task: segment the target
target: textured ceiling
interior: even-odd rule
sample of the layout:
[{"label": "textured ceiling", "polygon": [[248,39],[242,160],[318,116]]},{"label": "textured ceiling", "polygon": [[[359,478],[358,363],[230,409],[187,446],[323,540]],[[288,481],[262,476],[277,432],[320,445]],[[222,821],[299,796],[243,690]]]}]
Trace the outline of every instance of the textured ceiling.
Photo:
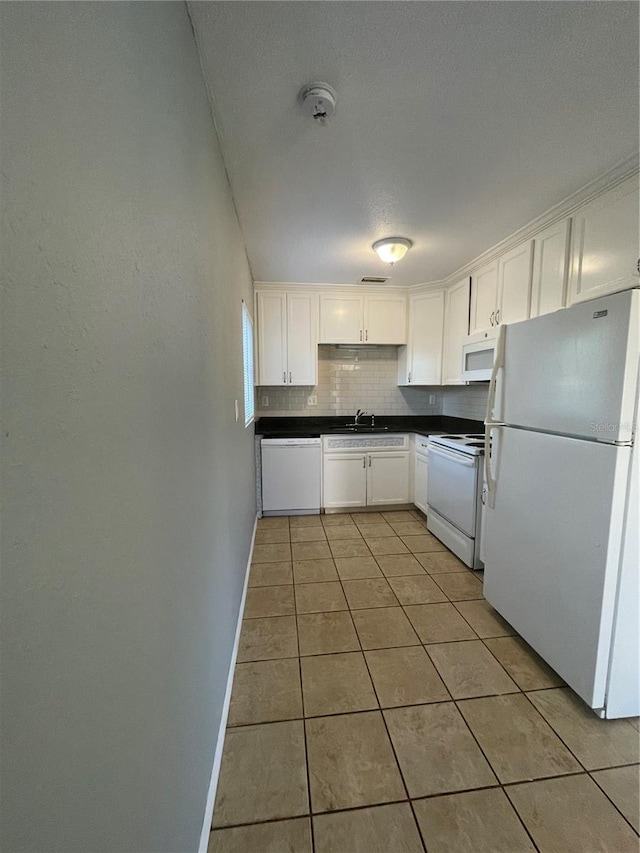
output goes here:
[{"label": "textured ceiling", "polygon": [[[399,234],[416,243],[405,259],[391,270],[392,284],[407,285],[441,279],[634,152],[638,146],[638,3],[618,2],[365,2],[193,2],[189,4],[254,279],[263,281],[355,283],[362,275],[390,273],[369,247],[376,239]],[[315,80],[327,81],[338,91],[337,111],[328,126],[318,127],[296,101],[301,86]]]}]

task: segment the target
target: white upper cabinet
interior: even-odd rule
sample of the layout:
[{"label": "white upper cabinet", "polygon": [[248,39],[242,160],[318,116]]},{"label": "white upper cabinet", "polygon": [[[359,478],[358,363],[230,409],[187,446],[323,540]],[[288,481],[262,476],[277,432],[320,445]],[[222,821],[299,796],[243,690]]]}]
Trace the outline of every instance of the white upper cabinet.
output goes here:
[{"label": "white upper cabinet", "polygon": [[462,347],[467,337],[469,329],[469,313],[470,279],[466,277],[449,288],[446,293],[445,317],[444,328],[443,366],[442,385],[465,384],[461,377],[462,369]]},{"label": "white upper cabinet", "polygon": [[495,319],[498,300],[498,262],[494,261],[474,273],[471,280],[471,294],[469,331],[471,335],[488,330],[497,324]]},{"label": "white upper cabinet", "polygon": [[638,267],[639,250],[638,179],[635,175],[587,204],[576,212],[573,223],[569,291],[570,304],[636,286],[639,282]]},{"label": "white upper cabinet", "polygon": [[349,344],[365,343],[376,344],[405,344],[407,339],[406,322],[406,297],[402,295],[363,294],[359,295],[320,294],[320,343]]},{"label": "white upper cabinet", "polygon": [[478,336],[504,323],[517,322],[528,318],[530,302],[533,246],[533,241],[529,240],[515,247],[496,260],[479,269],[471,278],[470,318],[469,335]]},{"label": "white upper cabinet", "polygon": [[363,343],[364,335],[363,321],[364,299],[362,295],[345,296],[329,294],[320,294],[320,343]]},{"label": "white upper cabinet", "polygon": [[440,385],[442,380],[442,358],[444,315],[444,291],[440,290],[411,297],[409,308],[409,341],[407,347],[400,349],[398,356],[398,385]]},{"label": "white upper cabinet", "polygon": [[498,293],[497,310],[495,316],[496,325],[517,322],[529,318],[533,248],[533,241],[529,240],[517,246],[499,258],[498,263]]},{"label": "white upper cabinet", "polygon": [[568,273],[569,255],[570,219],[565,219],[547,228],[535,236],[530,318],[556,311],[566,306],[566,289]]},{"label": "white upper cabinet", "polygon": [[299,385],[312,386],[317,383],[317,294],[292,293],[259,291],[257,295],[258,337],[258,385],[267,386]]},{"label": "white upper cabinet", "polygon": [[364,298],[364,336],[365,342],[379,344],[404,344],[407,340],[406,296],[372,295]]}]

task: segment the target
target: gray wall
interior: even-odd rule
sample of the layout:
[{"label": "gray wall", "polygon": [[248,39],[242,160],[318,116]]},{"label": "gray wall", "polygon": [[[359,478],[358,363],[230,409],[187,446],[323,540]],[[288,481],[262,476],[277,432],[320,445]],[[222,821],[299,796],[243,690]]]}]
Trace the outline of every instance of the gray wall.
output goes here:
[{"label": "gray wall", "polygon": [[180,3],[0,3],[2,31],[3,310],[3,387],[2,720],[3,852],[185,853],[197,850],[255,511],[252,430],[234,420],[234,399],[242,400],[241,297],[252,303],[250,274],[214,131],[186,8]]}]

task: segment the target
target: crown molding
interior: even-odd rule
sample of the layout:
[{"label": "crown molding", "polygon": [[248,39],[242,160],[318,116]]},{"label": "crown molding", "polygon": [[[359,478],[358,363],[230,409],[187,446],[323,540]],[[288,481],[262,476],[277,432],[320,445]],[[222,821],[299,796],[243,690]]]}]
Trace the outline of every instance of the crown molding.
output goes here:
[{"label": "crown molding", "polygon": [[612,169],[592,180],[575,192],[527,224],[460,267],[441,280],[404,286],[387,283],[378,286],[355,283],[301,282],[276,282],[254,281],[254,290],[303,291],[327,292],[331,291],[354,292],[359,290],[368,293],[396,291],[407,295],[414,295],[448,287],[469,276],[479,268],[491,262],[526,240],[534,238],[540,232],[572,214],[584,205],[623,182],[637,176],[640,170],[639,151],[619,161]]},{"label": "crown molding", "polygon": [[406,286],[395,285],[390,283],[376,285],[376,284],[315,282],[284,282],[254,281],[254,287],[256,290],[301,291],[317,291],[321,292],[334,291],[360,291],[368,293],[386,292],[393,291],[402,293],[406,293],[408,289]]},{"label": "crown molding", "polygon": [[594,179],[566,198],[524,226],[457,269],[444,280],[443,284],[447,287],[470,275],[479,268],[492,261],[561,220],[571,215],[577,210],[589,202],[627,180],[638,175],[640,167],[638,150],[630,156],[623,159],[610,170]]}]

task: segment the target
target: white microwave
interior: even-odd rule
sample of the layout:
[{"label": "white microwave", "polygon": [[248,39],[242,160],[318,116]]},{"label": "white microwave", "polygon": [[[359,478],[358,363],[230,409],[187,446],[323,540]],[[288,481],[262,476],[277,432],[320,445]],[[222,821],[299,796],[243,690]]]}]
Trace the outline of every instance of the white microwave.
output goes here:
[{"label": "white microwave", "polygon": [[493,331],[485,333],[482,339],[473,341],[463,344],[462,351],[462,370],[461,377],[465,382],[480,381],[489,381],[491,377],[497,342],[497,333]]}]

